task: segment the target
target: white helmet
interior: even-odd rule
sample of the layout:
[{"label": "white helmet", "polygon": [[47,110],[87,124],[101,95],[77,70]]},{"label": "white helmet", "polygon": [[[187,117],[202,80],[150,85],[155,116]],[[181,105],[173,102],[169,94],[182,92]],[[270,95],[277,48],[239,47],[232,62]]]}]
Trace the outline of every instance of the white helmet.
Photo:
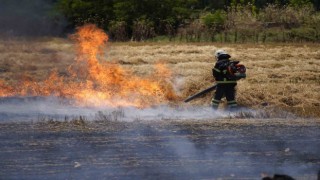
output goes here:
[{"label": "white helmet", "polygon": [[214,54],[215,54],[216,59],[220,58],[219,57],[219,56],[224,55],[228,55],[228,54],[225,50],[221,49],[217,49],[219,50],[216,50]]}]

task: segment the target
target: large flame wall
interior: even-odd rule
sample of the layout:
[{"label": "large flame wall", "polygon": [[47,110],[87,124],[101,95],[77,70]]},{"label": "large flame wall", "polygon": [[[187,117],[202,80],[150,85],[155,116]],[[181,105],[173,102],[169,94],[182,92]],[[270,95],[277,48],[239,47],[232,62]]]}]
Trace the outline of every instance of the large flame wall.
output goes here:
[{"label": "large flame wall", "polygon": [[92,24],[88,24],[78,28],[76,33],[70,38],[76,42],[77,52],[77,57],[74,64],[68,67],[68,75],[60,77],[58,71],[53,71],[45,81],[38,82],[29,77],[23,78],[18,84],[9,86],[6,82],[0,80],[0,96],[4,97],[9,96],[56,96],[75,100],[77,105],[94,106],[109,106],[113,107],[124,106],[132,106],[141,108],[166,103],[172,100],[176,99],[170,80],[172,72],[163,64],[157,64],[151,69],[152,75],[145,77],[138,76],[118,64],[108,62],[102,63],[98,62],[98,57],[103,57],[103,49],[107,46],[108,37],[106,33]]}]

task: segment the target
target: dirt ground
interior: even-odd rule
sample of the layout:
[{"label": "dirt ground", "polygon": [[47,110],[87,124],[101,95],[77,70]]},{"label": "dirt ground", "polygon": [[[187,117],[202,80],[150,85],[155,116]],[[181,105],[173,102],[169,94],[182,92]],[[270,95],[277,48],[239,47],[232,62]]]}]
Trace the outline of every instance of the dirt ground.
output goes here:
[{"label": "dirt ground", "polygon": [[54,121],[26,122],[17,123],[9,122],[0,124],[0,179],[261,179],[261,174],[287,174],[297,179],[315,180],[320,169],[320,120],[291,119],[215,119],[214,120],[166,121],[141,121],[127,122],[105,121],[89,121],[77,120],[68,122]]}]

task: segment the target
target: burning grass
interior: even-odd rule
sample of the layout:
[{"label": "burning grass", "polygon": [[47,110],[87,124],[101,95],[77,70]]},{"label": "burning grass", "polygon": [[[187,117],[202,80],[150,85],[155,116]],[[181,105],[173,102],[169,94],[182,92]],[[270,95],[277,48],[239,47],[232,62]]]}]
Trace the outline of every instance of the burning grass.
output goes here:
[{"label": "burning grass", "polygon": [[[98,56],[103,56],[103,49],[106,45],[108,38],[104,31],[91,24],[89,24],[79,28],[75,34],[70,37],[76,43],[77,51],[77,56],[74,63],[65,68],[65,77],[56,70],[51,71],[47,77],[43,80],[35,80],[32,75],[24,73],[17,84],[9,85],[5,82],[0,83],[3,90],[0,93],[3,96],[23,96],[27,95],[40,96],[55,96],[77,100],[77,105],[94,106],[103,106],[114,107],[123,106],[146,107],[166,102],[176,98],[175,94],[168,81],[171,75],[170,71],[162,64],[157,64],[150,70],[154,72],[148,76],[137,76],[130,71],[115,63],[109,62],[99,62]],[[35,65],[33,65],[27,64],[27,70],[34,71],[38,69]],[[46,53],[54,50],[46,49]]]},{"label": "burning grass", "polygon": [[[173,104],[180,105],[183,99],[211,85],[213,81],[211,74],[211,69],[214,63],[212,52],[218,48],[224,48],[232,55],[232,59],[237,59],[247,66],[248,77],[238,83],[238,94],[237,99],[240,105],[261,109],[280,109],[292,112],[302,116],[320,117],[319,109],[320,89],[320,44],[219,44],[143,43],[109,43],[104,47],[107,37],[97,30],[102,35],[101,46],[94,46],[97,42],[90,42],[90,36],[85,35],[80,38],[79,34],[73,36],[73,41],[61,39],[31,40],[11,40],[1,41],[0,50],[0,78],[1,96],[16,95],[45,95],[52,94],[69,98],[74,98],[85,104],[116,106],[126,105],[140,107],[162,104]],[[194,105],[209,105],[211,94],[190,103]],[[86,49],[81,46],[88,44],[96,49]],[[30,89],[30,82],[34,88]]]}]

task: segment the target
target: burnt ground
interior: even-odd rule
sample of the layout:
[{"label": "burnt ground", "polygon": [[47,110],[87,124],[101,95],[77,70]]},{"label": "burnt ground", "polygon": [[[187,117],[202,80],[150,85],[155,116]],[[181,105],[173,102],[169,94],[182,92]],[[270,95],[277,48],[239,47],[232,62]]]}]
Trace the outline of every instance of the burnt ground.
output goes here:
[{"label": "burnt ground", "polygon": [[123,122],[74,120],[66,122],[52,120],[33,122],[0,122],[0,179],[220,179],[261,179],[261,173],[272,175],[278,173],[288,174],[297,179],[317,179],[317,173],[320,169],[320,120],[290,119],[214,119],[216,120],[164,121],[145,121]]}]

